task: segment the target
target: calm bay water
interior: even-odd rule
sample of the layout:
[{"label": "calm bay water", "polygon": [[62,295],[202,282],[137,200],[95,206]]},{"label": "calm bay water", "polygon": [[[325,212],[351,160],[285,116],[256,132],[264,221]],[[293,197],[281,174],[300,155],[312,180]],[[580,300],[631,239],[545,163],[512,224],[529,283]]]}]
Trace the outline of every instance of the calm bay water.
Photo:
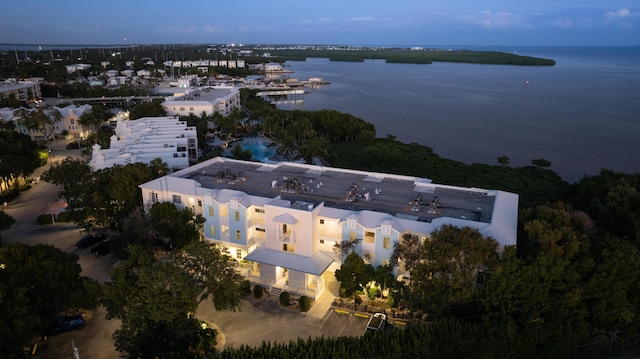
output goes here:
[{"label": "calm bay water", "polygon": [[308,110],[331,109],[352,114],[374,124],[379,138],[391,134],[404,143],[414,142],[432,147],[440,156],[468,163],[477,162],[495,164],[498,156],[509,156],[511,166],[529,165],[532,159],[544,158],[552,162],[552,169],[568,181],[574,182],[586,175],[597,174],[602,167],[624,172],[640,172],[640,47],[559,48],[525,47],[521,48],[494,48],[488,49],[555,59],[556,67],[534,67],[441,63],[426,65],[402,64],[388,64],[378,59],[361,63],[333,62],[326,59],[311,58],[303,62],[286,62],[298,80],[317,76],[332,83],[306,95],[301,103],[277,105],[279,108]]}]

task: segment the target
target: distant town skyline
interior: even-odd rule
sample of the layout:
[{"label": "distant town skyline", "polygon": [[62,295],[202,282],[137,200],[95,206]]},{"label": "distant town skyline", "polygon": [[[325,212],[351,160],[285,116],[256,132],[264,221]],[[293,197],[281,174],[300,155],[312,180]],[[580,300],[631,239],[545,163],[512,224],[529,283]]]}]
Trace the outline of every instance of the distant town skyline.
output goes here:
[{"label": "distant town skyline", "polygon": [[3,4],[0,20],[0,43],[49,44],[155,44],[165,43],[318,44],[404,46],[454,45],[495,46],[640,46],[640,3],[636,0],[541,0],[533,2],[498,0],[475,1],[461,0],[436,1],[410,0],[389,1],[369,0],[338,1],[326,0],[321,2],[282,0],[267,1],[217,2],[198,0],[181,3],[159,0],[152,2],[122,1],[56,1],[33,0],[25,2],[10,2]]}]

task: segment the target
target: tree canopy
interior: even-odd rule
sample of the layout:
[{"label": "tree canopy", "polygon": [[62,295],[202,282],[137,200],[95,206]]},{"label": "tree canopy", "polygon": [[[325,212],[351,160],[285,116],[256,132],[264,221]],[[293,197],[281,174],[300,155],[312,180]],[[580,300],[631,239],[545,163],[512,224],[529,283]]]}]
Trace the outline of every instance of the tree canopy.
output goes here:
[{"label": "tree canopy", "polygon": [[14,243],[0,247],[0,353],[0,357],[18,357],[22,355],[24,347],[28,347],[32,338],[43,333],[44,328],[63,310],[74,306],[92,310],[97,298],[81,298],[85,295],[74,295],[81,293],[88,295],[95,293],[87,289],[92,281],[84,281],[80,274],[81,270],[77,254],[68,254],[50,245],[39,244],[34,246],[18,243]]}]

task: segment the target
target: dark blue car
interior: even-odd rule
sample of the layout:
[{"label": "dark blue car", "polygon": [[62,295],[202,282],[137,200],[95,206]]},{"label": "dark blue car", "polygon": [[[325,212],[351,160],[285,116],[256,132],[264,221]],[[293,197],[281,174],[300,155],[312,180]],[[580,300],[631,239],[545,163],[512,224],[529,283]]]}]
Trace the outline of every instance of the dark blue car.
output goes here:
[{"label": "dark blue car", "polygon": [[69,331],[83,328],[85,324],[85,320],[81,314],[70,316],[65,316],[52,323],[47,330],[47,335],[52,336]]},{"label": "dark blue car", "polygon": [[84,248],[89,247],[99,242],[103,241],[107,237],[103,234],[87,234],[78,241],[76,245],[80,248]]}]

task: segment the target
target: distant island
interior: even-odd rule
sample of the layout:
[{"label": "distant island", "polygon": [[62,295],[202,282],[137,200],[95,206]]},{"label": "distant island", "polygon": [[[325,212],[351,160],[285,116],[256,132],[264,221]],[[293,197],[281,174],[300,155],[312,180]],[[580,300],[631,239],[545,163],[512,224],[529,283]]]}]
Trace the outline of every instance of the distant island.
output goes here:
[{"label": "distant island", "polygon": [[530,66],[552,66],[556,64],[554,60],[520,55],[502,52],[492,51],[450,50],[417,48],[384,48],[362,47],[330,47],[324,46],[314,47],[307,46],[303,47],[284,47],[272,49],[270,53],[285,60],[304,61],[308,58],[328,58],[332,61],[361,62],[365,60],[384,60],[388,63],[430,64],[434,62],[447,62]]}]

